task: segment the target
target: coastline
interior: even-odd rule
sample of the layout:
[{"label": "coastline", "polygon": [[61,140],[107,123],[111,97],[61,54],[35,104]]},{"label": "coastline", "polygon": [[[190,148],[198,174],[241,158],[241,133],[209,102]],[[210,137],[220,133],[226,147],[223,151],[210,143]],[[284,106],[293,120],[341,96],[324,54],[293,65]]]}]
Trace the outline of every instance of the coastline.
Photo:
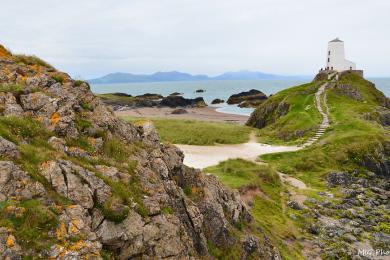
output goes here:
[{"label": "coastline", "polygon": [[250,116],[231,114],[217,111],[218,107],[212,107],[190,108],[185,108],[188,113],[182,114],[172,114],[172,111],[176,110],[175,108],[161,107],[145,107],[143,108],[132,108],[127,110],[121,111],[115,111],[115,115],[122,117],[126,116],[139,117],[156,118],[177,119],[181,119],[196,120],[214,122],[226,122],[239,124],[244,125]]}]

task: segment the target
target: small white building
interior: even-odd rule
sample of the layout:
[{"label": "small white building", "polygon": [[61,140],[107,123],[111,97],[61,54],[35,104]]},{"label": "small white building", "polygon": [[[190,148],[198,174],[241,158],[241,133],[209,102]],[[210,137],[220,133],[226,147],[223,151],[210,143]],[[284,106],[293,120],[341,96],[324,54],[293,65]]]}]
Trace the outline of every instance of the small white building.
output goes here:
[{"label": "small white building", "polygon": [[340,72],[348,70],[356,70],[356,65],[355,63],[345,59],[345,57],[344,42],[342,41],[338,38],[336,38],[328,43],[328,45],[327,60],[325,69]]}]

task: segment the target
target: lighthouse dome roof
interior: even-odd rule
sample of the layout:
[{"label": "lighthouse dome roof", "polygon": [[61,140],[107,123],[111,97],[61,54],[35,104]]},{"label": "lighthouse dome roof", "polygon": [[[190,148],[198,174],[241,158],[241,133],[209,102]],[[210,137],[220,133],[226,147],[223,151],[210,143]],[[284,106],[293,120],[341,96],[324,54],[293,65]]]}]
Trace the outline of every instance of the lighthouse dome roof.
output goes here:
[{"label": "lighthouse dome roof", "polygon": [[341,40],[337,37],[338,38],[336,38],[333,40],[329,42],[344,42]]}]

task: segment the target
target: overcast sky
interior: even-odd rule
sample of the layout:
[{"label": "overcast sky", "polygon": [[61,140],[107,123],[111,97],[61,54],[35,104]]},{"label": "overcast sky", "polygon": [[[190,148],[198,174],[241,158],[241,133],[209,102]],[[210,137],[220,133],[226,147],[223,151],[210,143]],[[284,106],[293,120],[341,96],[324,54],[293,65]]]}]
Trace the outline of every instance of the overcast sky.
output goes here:
[{"label": "overcast sky", "polygon": [[327,42],[338,36],[345,42],[347,58],[357,63],[357,67],[365,70],[367,76],[390,76],[390,0],[384,0],[247,0],[54,0],[1,0],[0,19],[0,43],[17,53],[34,54],[46,60],[58,68],[76,76],[86,79],[113,72],[151,73],[157,71],[167,71],[176,70],[194,73],[215,75],[222,72],[246,69],[286,75],[313,75],[325,62]]}]

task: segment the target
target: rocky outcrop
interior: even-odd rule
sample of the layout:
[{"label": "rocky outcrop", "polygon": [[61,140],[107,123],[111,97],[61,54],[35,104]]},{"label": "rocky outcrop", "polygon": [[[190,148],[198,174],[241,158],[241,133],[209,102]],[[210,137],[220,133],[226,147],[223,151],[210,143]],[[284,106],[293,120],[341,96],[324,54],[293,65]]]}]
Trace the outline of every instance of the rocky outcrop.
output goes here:
[{"label": "rocky outcrop", "polygon": [[279,118],[287,114],[289,110],[290,105],[289,104],[282,101],[280,102],[277,100],[268,101],[270,102],[265,102],[256,109],[251,115],[247,122],[247,125],[252,126],[258,128],[263,128],[268,125],[273,123]]},{"label": "rocky outcrop", "polygon": [[106,94],[99,95],[103,102],[108,105],[112,106],[114,110],[123,110],[131,108],[148,107],[169,107],[173,108],[180,107],[202,107],[207,106],[202,97],[200,97],[193,99],[189,99],[182,97],[180,93],[175,92],[168,96],[164,97],[158,94],[152,94],[148,93],[134,97],[120,93]]},{"label": "rocky outcrop", "polygon": [[213,100],[212,100],[211,104],[218,104],[223,103],[226,101],[218,98],[217,98]]},{"label": "rocky outcrop", "polygon": [[6,201],[13,198],[22,199],[31,199],[38,196],[44,196],[46,193],[44,186],[39,182],[32,180],[30,176],[11,161],[0,161],[0,201]]},{"label": "rocky outcrop", "polygon": [[[252,219],[239,194],[221,185],[215,177],[208,176],[199,171],[183,165],[183,153],[174,146],[161,143],[153,125],[149,122],[136,126],[116,118],[111,109],[107,108],[100,99],[92,94],[87,83],[72,80],[67,74],[59,72],[36,57],[24,57],[17,62],[14,56],[0,56],[0,84],[5,87],[0,88],[0,117],[12,116],[18,122],[8,134],[0,137],[0,200],[5,206],[0,208],[0,221],[13,227],[6,230],[0,229],[0,253],[4,258],[35,257],[58,259],[102,259],[102,247],[107,255],[121,259],[142,258],[149,259],[188,259],[211,258],[210,245],[228,250],[239,248],[235,254],[244,257],[277,259],[279,254],[262,232],[251,227]],[[162,99],[168,106],[204,106],[202,97],[189,101],[177,95]],[[2,120],[0,124],[5,130],[8,121]],[[245,223],[243,230],[237,228],[237,223]],[[25,234],[41,234],[32,239]],[[17,219],[16,225],[8,219]],[[119,94],[125,98],[135,98]],[[29,232],[22,232],[27,227]],[[253,237],[245,239],[249,234]]]},{"label": "rocky outcrop", "polygon": [[354,100],[358,101],[362,101],[363,99],[363,98],[359,90],[351,85],[347,84],[336,84],[335,88],[340,94],[345,95],[349,97]]},{"label": "rocky outcrop", "polygon": [[[336,187],[340,188],[341,193],[337,199],[320,192],[321,200],[310,200],[313,205],[311,213],[315,219],[315,223],[308,228],[309,233],[315,234],[317,239],[315,243],[320,247],[325,257],[338,259],[356,255],[362,244],[357,241],[363,241],[371,248],[368,238],[373,246],[384,250],[388,250],[388,246],[389,236],[385,233],[387,229],[386,219],[390,211],[386,205],[388,202],[390,194],[388,189],[390,184],[389,179],[376,176],[374,172],[363,172],[357,170],[350,172],[333,172],[328,174],[327,178],[329,187]],[[367,236],[368,232],[373,235]]]},{"label": "rocky outcrop", "polygon": [[169,96],[162,99],[160,105],[174,108],[177,107],[188,107],[186,106],[193,107],[203,107],[207,106],[203,98],[202,97],[198,97],[194,99],[187,99],[181,96]]},{"label": "rocky outcrop", "polygon": [[174,92],[169,95],[171,96],[178,96],[183,95],[183,93],[175,92]]},{"label": "rocky outcrop", "polygon": [[12,159],[16,159],[20,157],[20,154],[17,146],[13,143],[7,140],[0,136],[0,156]]},{"label": "rocky outcrop", "polygon": [[245,92],[243,92],[236,94],[230,96],[227,101],[228,104],[239,104],[240,107],[255,107],[262,103],[263,101],[267,99],[266,95],[260,91],[253,89],[252,90]]}]

